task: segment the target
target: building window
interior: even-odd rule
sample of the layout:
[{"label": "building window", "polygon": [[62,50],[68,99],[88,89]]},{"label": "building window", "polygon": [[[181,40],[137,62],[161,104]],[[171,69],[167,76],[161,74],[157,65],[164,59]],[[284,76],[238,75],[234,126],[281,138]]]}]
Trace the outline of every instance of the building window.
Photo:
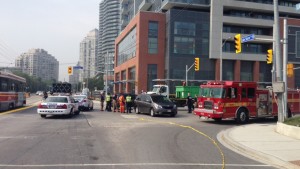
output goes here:
[{"label": "building window", "polygon": [[148,53],[153,54],[157,54],[158,50],[158,22],[150,21],[148,27]]},{"label": "building window", "polygon": [[147,70],[147,81],[148,79],[147,89],[148,91],[152,90],[152,88],[154,84],[153,79],[157,79],[157,64],[149,64]]},{"label": "building window", "polygon": [[176,35],[180,35],[195,36],[196,28],[195,23],[181,22],[175,22],[174,33]]},{"label": "building window", "polygon": [[195,38],[183,37],[174,37],[174,48],[173,52],[177,54],[195,54]]},{"label": "building window", "polygon": [[242,61],[241,64],[241,69],[240,80],[243,81],[253,81],[253,62],[249,61]]},{"label": "building window", "polygon": [[134,27],[122,41],[118,44],[117,48],[118,48],[117,65],[119,65],[134,57],[135,57],[136,51],[136,27]]}]

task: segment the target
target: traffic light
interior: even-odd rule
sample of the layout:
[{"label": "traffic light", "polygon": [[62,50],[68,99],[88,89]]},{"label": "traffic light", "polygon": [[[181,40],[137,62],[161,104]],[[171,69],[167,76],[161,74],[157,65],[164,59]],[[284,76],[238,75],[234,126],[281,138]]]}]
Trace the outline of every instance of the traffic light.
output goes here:
[{"label": "traffic light", "polygon": [[72,75],[73,73],[73,67],[72,66],[68,66],[68,75]]},{"label": "traffic light", "polygon": [[241,34],[237,34],[234,36],[235,46],[236,54],[241,53],[242,49],[241,38]]},{"label": "traffic light", "polygon": [[199,58],[195,58],[195,71],[199,71]]},{"label": "traffic light", "polygon": [[294,65],[292,63],[288,63],[287,66],[287,75],[288,77],[292,77],[294,74]]},{"label": "traffic light", "polygon": [[273,51],[274,50],[270,49],[268,50],[267,51],[267,59],[266,57],[267,64],[272,64],[273,56]]}]

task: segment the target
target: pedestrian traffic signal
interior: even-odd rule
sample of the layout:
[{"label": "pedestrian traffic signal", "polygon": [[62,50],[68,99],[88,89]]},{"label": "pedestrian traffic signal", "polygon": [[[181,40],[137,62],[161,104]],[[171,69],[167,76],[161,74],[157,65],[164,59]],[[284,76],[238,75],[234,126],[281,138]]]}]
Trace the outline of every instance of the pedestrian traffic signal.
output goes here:
[{"label": "pedestrian traffic signal", "polygon": [[68,75],[72,75],[73,73],[73,67],[72,66],[68,66]]},{"label": "pedestrian traffic signal", "polygon": [[267,64],[272,64],[273,56],[273,51],[274,50],[270,49],[268,50],[267,51],[267,59],[266,57]]},{"label": "pedestrian traffic signal", "polygon": [[241,53],[242,49],[241,38],[241,34],[237,34],[234,36],[235,46],[236,54]]},{"label": "pedestrian traffic signal", "polygon": [[287,66],[287,75],[288,77],[292,77],[294,74],[294,65],[292,63],[288,63]]},{"label": "pedestrian traffic signal", "polygon": [[195,71],[199,71],[199,58],[195,58]]}]

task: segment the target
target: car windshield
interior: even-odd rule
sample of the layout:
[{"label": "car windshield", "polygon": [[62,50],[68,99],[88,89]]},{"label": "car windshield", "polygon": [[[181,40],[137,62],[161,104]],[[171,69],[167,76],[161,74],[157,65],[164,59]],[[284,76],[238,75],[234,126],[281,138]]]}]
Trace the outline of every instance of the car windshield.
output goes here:
[{"label": "car windshield", "polygon": [[65,97],[49,97],[44,101],[47,102],[55,102],[64,103],[68,103],[68,99]]},{"label": "car windshield", "polygon": [[78,101],[82,100],[86,98],[86,96],[74,96],[74,98],[77,102]]},{"label": "car windshield", "polygon": [[226,91],[222,88],[211,88],[205,87],[207,88],[201,88],[200,91],[200,95],[199,95],[200,97],[215,98],[224,98],[225,92]]},{"label": "car windshield", "polygon": [[169,103],[172,101],[168,100],[170,99],[165,96],[151,96],[153,101],[153,102],[158,103]]},{"label": "car windshield", "polygon": [[156,86],[154,86],[152,90],[152,92],[157,93],[159,93],[160,87]]}]

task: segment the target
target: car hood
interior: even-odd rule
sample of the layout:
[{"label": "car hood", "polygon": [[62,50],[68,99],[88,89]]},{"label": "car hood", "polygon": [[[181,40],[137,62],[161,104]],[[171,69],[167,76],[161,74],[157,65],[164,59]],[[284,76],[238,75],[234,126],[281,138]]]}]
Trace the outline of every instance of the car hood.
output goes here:
[{"label": "car hood", "polygon": [[[174,103],[171,102],[170,103],[156,103],[157,104],[163,106],[163,107],[173,107],[174,106]],[[155,103],[155,102],[154,102]]]}]

